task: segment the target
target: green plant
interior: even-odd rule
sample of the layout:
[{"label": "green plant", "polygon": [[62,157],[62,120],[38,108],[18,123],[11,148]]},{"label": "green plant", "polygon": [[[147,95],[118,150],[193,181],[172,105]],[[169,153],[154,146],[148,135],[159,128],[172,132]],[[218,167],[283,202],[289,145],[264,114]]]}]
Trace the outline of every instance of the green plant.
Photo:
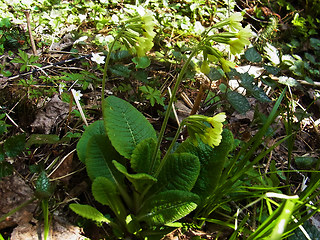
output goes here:
[{"label": "green plant", "polygon": [[[78,156],[86,165],[88,174],[92,181],[92,192],[95,199],[102,204],[109,206],[115,215],[114,219],[105,217],[102,213],[88,205],[70,204],[71,209],[82,216],[100,222],[107,222],[112,226],[116,235],[134,234],[141,237],[156,234],[166,233],[170,228],[164,226],[185,216],[196,208],[216,186],[219,179],[219,171],[223,165],[222,157],[226,155],[232,146],[232,134],[225,129],[221,143],[218,147],[213,148],[205,144],[194,135],[193,139],[186,142],[183,146],[192,147],[197,155],[192,154],[182,150],[172,153],[168,152],[160,163],[160,155],[153,161],[157,138],[155,131],[142,114],[125,101],[115,97],[107,97],[103,103],[103,109],[104,121],[95,122],[86,129],[77,146]],[[192,133],[200,135],[205,142],[209,137],[200,133],[206,129],[211,129],[201,122],[209,117],[193,116],[184,120]],[[219,164],[211,172],[204,172],[205,165],[209,162],[211,166]],[[216,120],[212,120],[215,129],[219,132]],[[129,186],[125,183],[125,179],[130,182]],[[219,134],[215,140],[219,142]]]},{"label": "green plant", "polygon": [[161,92],[158,90],[149,86],[142,86],[139,88],[145,98],[150,101],[151,106],[154,106],[155,104],[156,103],[161,105],[164,106],[164,100],[162,96],[161,97]]},{"label": "green plant", "polygon": [[[174,98],[170,99],[165,117],[158,138],[155,131],[142,114],[125,101],[113,96],[104,99],[104,92],[107,68],[111,54],[111,50],[106,57],[104,77],[102,83],[102,100],[103,121],[95,122],[86,129],[77,146],[78,158],[85,163],[88,174],[92,181],[92,192],[95,199],[102,204],[110,207],[116,218],[107,218],[96,209],[88,205],[71,204],[70,208],[82,216],[96,221],[109,223],[118,237],[123,237],[127,234],[133,234],[141,238],[157,234],[164,235],[168,230],[165,225],[184,217],[199,206],[204,207],[207,203],[207,199],[217,187],[226,158],[233,145],[233,137],[230,131],[222,129],[222,123],[225,119],[225,114],[221,113],[213,117],[207,117],[199,115],[188,117],[182,121],[170,146],[161,161],[159,148],[162,141]],[[174,96],[193,57],[199,53],[203,53],[204,59],[202,70],[207,72],[209,55],[221,64],[226,73],[232,63],[223,59],[222,54],[211,46],[213,40],[234,46],[232,53],[242,51],[250,34],[247,28],[243,30],[239,22],[243,19],[240,13],[235,15],[208,30],[189,56],[180,73],[173,89]],[[128,29],[132,29],[131,20],[129,24],[120,29],[112,45],[111,49],[120,38],[127,44],[134,45],[131,33]],[[190,138],[181,145],[176,152],[171,153],[183,126],[188,126]],[[209,35],[210,30],[228,25],[235,29],[241,29],[239,33],[218,33],[214,35]],[[145,16],[147,29],[146,41],[150,41],[153,25],[149,16]],[[139,56],[149,49],[144,46],[137,45],[136,50]],[[125,179],[129,182],[129,187],[126,183]]]},{"label": "green plant", "polygon": [[20,72],[22,72],[26,70],[28,71],[31,69],[29,68],[37,67],[41,67],[41,64],[37,63],[38,59],[39,61],[39,56],[32,55],[28,56],[28,54],[23,51],[19,49],[18,57],[15,58],[11,61],[14,63],[20,63],[22,64],[20,68]]},{"label": "green plant", "polygon": [[8,137],[7,138],[6,132],[7,134],[7,129],[10,125],[6,124],[5,120],[4,119],[6,118],[6,114],[0,114],[0,141],[1,139],[0,146],[0,180],[4,177],[12,174],[13,170],[12,164],[5,160],[6,156],[8,158],[12,158],[17,156],[18,155],[24,150],[25,146],[26,136],[25,134],[21,134]]},{"label": "green plant", "polygon": [[3,216],[0,217],[0,222],[4,221],[5,219],[23,208],[28,205],[37,200],[37,199],[41,201],[41,205],[43,213],[44,221],[44,240],[48,239],[49,233],[49,229],[50,225],[49,220],[49,209],[48,200],[52,194],[54,190],[54,186],[50,181],[45,172],[46,171],[41,171],[36,181],[35,186],[35,197],[32,198],[24,202],[14,209],[13,209]]}]

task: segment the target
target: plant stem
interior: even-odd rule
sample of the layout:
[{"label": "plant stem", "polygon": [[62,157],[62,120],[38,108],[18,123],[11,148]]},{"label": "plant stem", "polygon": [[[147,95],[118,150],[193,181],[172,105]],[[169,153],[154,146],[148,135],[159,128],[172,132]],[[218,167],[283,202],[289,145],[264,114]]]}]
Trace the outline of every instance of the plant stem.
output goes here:
[{"label": "plant stem", "polygon": [[6,214],[0,218],[0,222],[4,221],[6,218],[12,215],[18,211],[31,203],[37,199],[36,197],[33,198],[28,200],[24,202],[20,205]]},{"label": "plant stem", "polygon": [[112,43],[112,45],[111,45],[107,55],[104,67],[103,77],[102,82],[101,99],[103,102],[104,98],[105,86],[107,75],[107,71],[109,62],[111,55],[111,53],[113,49],[116,42],[117,41],[119,40],[122,35],[122,34],[124,30],[122,29],[117,35]]},{"label": "plant stem", "polygon": [[155,176],[156,178],[159,174],[166,161],[172,150],[174,145],[178,138],[180,134],[182,128],[185,124],[184,125],[184,121],[182,121],[177,130],[175,136],[166,152],[166,153],[161,162],[160,163],[160,164],[155,174]]},{"label": "plant stem", "polygon": [[[169,118],[172,109],[172,105],[174,100],[174,97],[176,94],[180,84],[187,69],[187,68],[191,62],[192,58],[196,55],[199,49],[201,42],[200,42],[196,48],[192,51],[189,57],[181,70],[179,74],[172,92],[172,96],[170,99],[163,123],[162,124],[161,130],[160,130],[157,143],[156,148],[153,154],[151,167],[150,172],[150,174],[153,170],[156,159],[158,152],[160,149],[160,145],[163,139],[164,134]],[[161,169],[160,166],[155,173],[157,173],[155,176],[156,178],[159,173]],[[163,165],[164,164],[159,165],[162,167]]]},{"label": "plant stem", "polygon": [[46,199],[44,200],[42,200],[42,207],[44,219],[44,240],[47,240],[49,233],[49,219],[48,215],[49,217],[48,206],[48,200]]}]

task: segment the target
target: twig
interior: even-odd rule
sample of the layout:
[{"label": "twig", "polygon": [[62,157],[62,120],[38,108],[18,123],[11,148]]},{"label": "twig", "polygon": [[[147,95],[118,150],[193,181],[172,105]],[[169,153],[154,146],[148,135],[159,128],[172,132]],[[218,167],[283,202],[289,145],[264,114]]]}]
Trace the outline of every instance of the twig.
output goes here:
[{"label": "twig", "polygon": [[43,67],[37,68],[31,71],[16,75],[8,78],[7,80],[10,81],[16,79],[20,77],[23,77],[28,75],[33,74],[39,71],[53,67],[59,65],[71,62],[85,58],[93,56],[91,55],[93,54],[90,54],[86,55],[70,59],[69,59],[55,63],[47,65]]},{"label": "twig", "polygon": [[27,22],[27,26],[29,34],[30,41],[31,43],[32,51],[34,55],[37,55],[37,52],[34,40],[32,34],[31,26],[30,21],[30,14],[29,10],[25,10],[27,11],[24,11],[26,18]]}]

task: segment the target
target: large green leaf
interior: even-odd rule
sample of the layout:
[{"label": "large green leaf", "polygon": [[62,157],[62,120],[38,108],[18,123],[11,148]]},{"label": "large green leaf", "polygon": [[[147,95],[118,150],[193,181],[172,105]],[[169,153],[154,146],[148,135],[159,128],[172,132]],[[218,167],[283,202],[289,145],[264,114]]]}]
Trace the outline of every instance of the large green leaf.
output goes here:
[{"label": "large green leaf", "polygon": [[156,146],[156,140],[152,138],[148,138],[140,142],[133,151],[130,162],[133,170],[138,173],[147,173],[152,174],[155,168],[156,169],[157,169],[160,163],[160,153],[158,150],[158,154],[155,163],[153,167],[151,165],[153,154],[155,150]]},{"label": "large green leaf", "polygon": [[142,114],[129,103],[121,99],[114,96],[110,96],[104,100],[103,105],[103,114],[105,127],[110,140],[115,149],[122,155],[129,159],[133,151],[140,142],[145,139],[150,138],[156,138],[156,132],[152,126]]},{"label": "large green leaf", "polygon": [[145,173],[140,173],[132,174],[128,173],[126,168],[123,165],[116,161],[113,161],[114,164],[118,171],[125,175],[128,180],[132,183],[134,187],[137,192],[141,193],[148,187],[158,181],[157,180],[157,179],[150,175]]},{"label": "large green leaf", "polygon": [[104,205],[108,205],[119,218],[120,219],[125,219],[126,215],[126,210],[120,198],[120,196],[116,186],[115,183],[111,182],[108,178],[102,177],[98,177],[93,181],[92,188],[92,193],[96,201],[97,201]]},{"label": "large green leaf", "polygon": [[106,135],[106,134],[102,119],[93,123],[87,127],[86,128],[82,136],[77,144],[77,148],[76,146],[78,156],[80,160],[80,161],[85,162],[86,153],[87,149],[88,142],[91,137],[95,135]]},{"label": "large green leaf", "polygon": [[199,160],[201,165],[200,169],[200,173],[196,183],[192,191],[200,196],[204,200],[208,196],[213,193],[219,183],[220,178],[228,155],[233,146],[233,137],[232,133],[228,129],[224,129],[222,136],[222,140],[219,146],[213,148],[203,143],[200,139],[197,146],[192,143],[190,139],[188,139],[180,145],[176,152],[187,152],[197,156]]},{"label": "large green leaf", "polygon": [[112,163],[112,160],[117,159],[121,159],[121,157],[116,151],[113,147],[106,135],[93,135],[89,140],[87,145],[86,160],[85,162],[88,174],[92,181],[98,177],[104,177],[108,178],[111,182],[116,183],[124,177],[117,171]]},{"label": "large green leaf", "polygon": [[89,205],[74,204],[70,204],[69,206],[74,212],[83,217],[97,222],[104,222],[109,223],[110,221],[110,220],[106,218],[103,214],[96,209]]},{"label": "large green leaf", "polygon": [[188,153],[174,153],[169,156],[158,177],[158,181],[152,188],[149,193],[149,195],[170,190],[175,190],[190,191],[193,187],[196,182],[199,175],[200,169],[200,163],[198,157],[192,154]]},{"label": "large green leaf", "polygon": [[172,222],[176,221],[187,215],[195,209],[199,200],[199,198],[196,194],[185,191],[173,190],[169,190],[155,195],[147,201],[138,214],[137,217],[138,220],[147,222],[150,226],[159,225],[163,225]]}]

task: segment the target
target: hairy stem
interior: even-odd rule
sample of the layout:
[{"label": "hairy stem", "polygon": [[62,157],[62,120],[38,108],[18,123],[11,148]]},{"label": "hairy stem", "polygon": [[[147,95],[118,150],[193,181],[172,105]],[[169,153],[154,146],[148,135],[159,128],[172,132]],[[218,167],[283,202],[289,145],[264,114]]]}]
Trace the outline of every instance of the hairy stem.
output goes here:
[{"label": "hairy stem", "polygon": [[109,61],[110,61],[111,53],[115,45],[116,41],[118,41],[122,35],[123,31],[122,29],[115,38],[111,45],[107,55],[104,67],[103,77],[102,82],[101,99],[103,102],[104,98],[105,86],[107,76],[107,72]]},{"label": "hairy stem", "polygon": [[[174,96],[175,96],[182,80],[185,73],[192,59],[198,52],[200,43],[192,52],[181,70],[179,74],[172,92],[172,96],[170,99],[162,125],[158,138],[156,148],[153,154],[151,167],[150,171],[153,171],[154,166],[156,158],[157,155],[160,148],[160,145],[163,139],[164,134],[169,118],[172,109],[172,105],[174,100]],[[159,170],[158,168],[155,176],[156,178],[159,173],[161,169],[159,166]]]}]

